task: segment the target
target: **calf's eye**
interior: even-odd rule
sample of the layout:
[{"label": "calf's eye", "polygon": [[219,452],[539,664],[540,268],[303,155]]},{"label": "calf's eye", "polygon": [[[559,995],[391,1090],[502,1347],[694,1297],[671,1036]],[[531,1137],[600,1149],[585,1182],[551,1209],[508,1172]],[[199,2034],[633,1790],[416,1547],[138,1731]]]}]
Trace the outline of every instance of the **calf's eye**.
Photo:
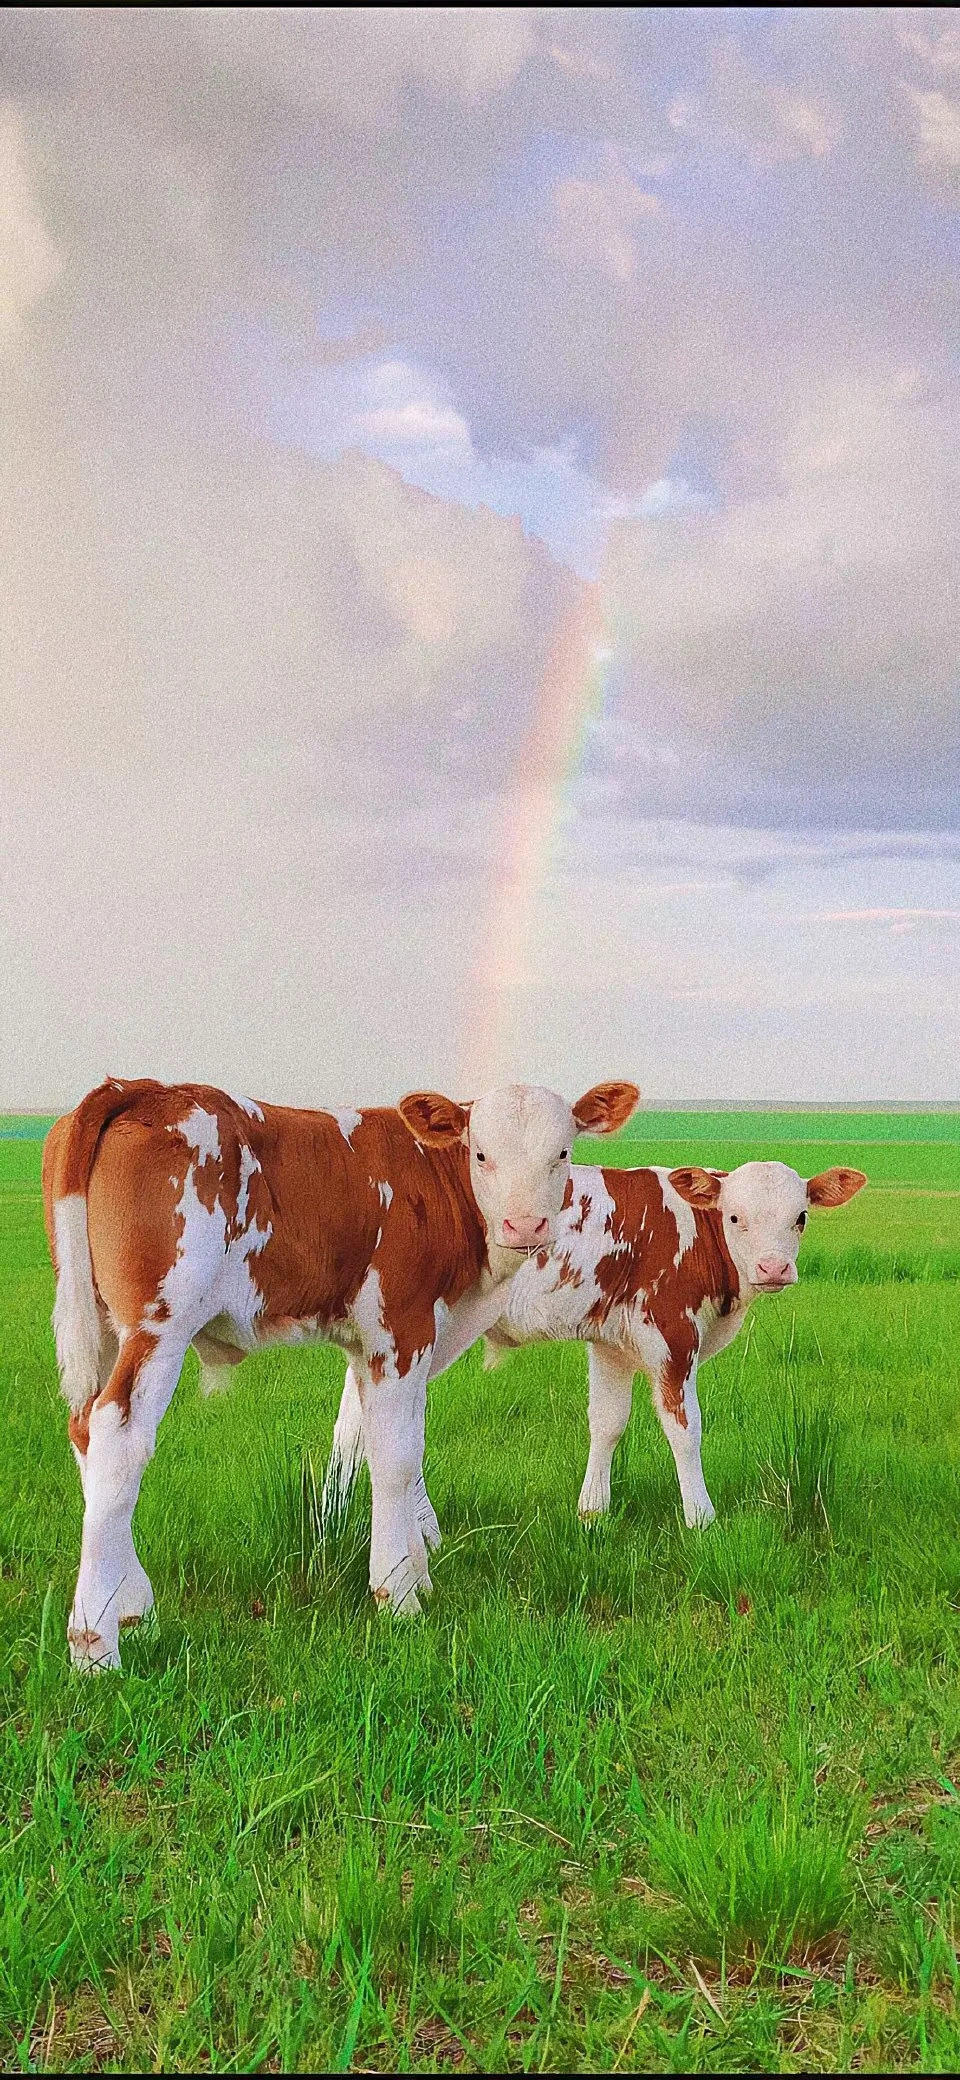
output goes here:
[{"label": "calf's eye", "polygon": [[796,1223],[797,1227],[802,1231],[806,1224],[807,1217],[806,1212],[801,1212]]},{"label": "calf's eye", "polygon": [[732,1214],[729,1216],[731,1224],[735,1225],[738,1224],[738,1218],[739,1218],[736,1214]]},{"label": "calf's eye", "polygon": [[476,1159],[479,1164],[485,1163],[486,1159],[485,1154],[477,1150],[476,1155]]}]

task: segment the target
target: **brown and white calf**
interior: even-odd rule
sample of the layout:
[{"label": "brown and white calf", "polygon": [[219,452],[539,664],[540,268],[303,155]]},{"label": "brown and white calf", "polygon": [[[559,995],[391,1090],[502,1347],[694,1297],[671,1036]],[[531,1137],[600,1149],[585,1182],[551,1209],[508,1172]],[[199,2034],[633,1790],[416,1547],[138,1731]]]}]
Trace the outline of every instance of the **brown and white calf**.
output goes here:
[{"label": "brown and white calf", "polygon": [[132,1518],[143,1473],[192,1341],[207,1364],[227,1365],[269,1342],[334,1341],[351,1351],[374,1487],[369,1581],[377,1599],[411,1612],[430,1580],[414,1495],[422,1460],[426,1384],[433,1360],[448,1364],[501,1312],[503,1290],[527,1250],[552,1243],[570,1172],[569,1149],[577,1131],[612,1132],[637,1103],[634,1085],[598,1085],[572,1108],[557,1094],[529,1086],[511,1086],[464,1107],[431,1092],[411,1094],[398,1108],[332,1113],[256,1104],[206,1086],[107,1081],[50,1130],[43,1155],[44,1204],[57,1285],[54,1319],[58,1358],[85,1501],[80,1569],[68,1633],[73,1660],[84,1667],[119,1665],[118,1631],[152,1608],[153,1591],[133,1544]]},{"label": "brown and white calf", "polygon": [[[589,1344],[589,1457],[579,1504],[581,1516],[594,1517],[609,1508],[611,1459],[630,1416],[634,1375],[647,1374],[660,1421],[673,1453],[687,1526],[708,1524],[715,1515],[701,1465],[701,1419],[696,1383],[698,1365],[733,1341],[757,1295],[782,1291],[797,1280],[797,1255],[809,1208],[836,1208],[852,1198],[867,1181],[861,1171],[836,1167],[808,1180],[780,1162],[750,1162],[729,1173],[692,1169],[574,1167],[552,1251],[540,1250],[520,1269],[507,1291],[504,1310],[487,1340],[494,1363],[510,1348],[534,1341],[583,1340]],[[341,1405],[328,1485],[345,1486],[365,1448],[365,1418],[349,1377]],[[429,1525],[433,1515],[421,1479],[418,1500],[421,1523]]]}]

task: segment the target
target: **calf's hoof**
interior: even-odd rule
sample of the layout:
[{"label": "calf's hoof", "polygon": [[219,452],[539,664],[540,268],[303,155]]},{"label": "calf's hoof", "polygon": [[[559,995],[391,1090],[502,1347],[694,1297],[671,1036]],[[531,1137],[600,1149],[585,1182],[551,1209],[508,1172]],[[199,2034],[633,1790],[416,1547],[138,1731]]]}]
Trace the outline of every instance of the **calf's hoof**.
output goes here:
[{"label": "calf's hoof", "polygon": [[154,1593],[148,1577],[143,1572],[141,1580],[125,1582],[118,1596],[118,1621],[121,1628],[138,1625],[153,1614],[155,1607]]},{"label": "calf's hoof", "polygon": [[68,1629],[68,1642],[72,1666],[79,1673],[94,1674],[121,1667],[121,1663],[118,1642],[112,1642],[99,1632],[87,1628],[71,1625]]},{"label": "calf's hoof", "polygon": [[416,1588],[412,1585],[402,1593],[392,1592],[389,1588],[383,1587],[373,1590],[373,1600],[379,1612],[392,1616],[410,1618],[418,1616],[422,1611]]},{"label": "calf's hoof", "polygon": [[119,1629],[123,1631],[138,1630],[141,1636],[148,1635],[152,1636],[158,1629],[158,1620],[155,1606],[153,1602],[141,1613],[124,1614],[119,1620]]}]

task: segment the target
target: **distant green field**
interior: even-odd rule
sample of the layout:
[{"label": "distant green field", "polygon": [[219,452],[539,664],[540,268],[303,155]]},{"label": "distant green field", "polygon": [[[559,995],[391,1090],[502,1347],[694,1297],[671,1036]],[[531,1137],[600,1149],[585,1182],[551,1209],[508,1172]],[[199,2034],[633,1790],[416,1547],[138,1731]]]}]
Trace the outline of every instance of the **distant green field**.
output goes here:
[{"label": "distant green field", "polygon": [[615,1156],[604,1155],[604,1143],[590,1143],[590,1159],[679,1165],[695,1161],[711,1167],[731,1168],[748,1159],[786,1160],[807,1176],[841,1161],[864,1169],[873,1184],[915,1185],[960,1190],[960,1113],[833,1113],[661,1112],[640,1110],[619,1139]]},{"label": "distant green field", "polygon": [[334,1350],[267,1353],[243,1366],[229,1396],[202,1402],[192,1357],[144,1483],[137,1535],[159,1595],[159,1624],[124,1641],[126,1675],[83,1684],[68,1674],[63,1635],[79,1544],[80,1489],[69,1453],[48,1325],[52,1294],[38,1196],[41,1122],[0,1123],[1,1382],[7,1441],[0,1478],[0,2067],[24,2071],[957,2071],[960,2067],[960,1507],[960,1119],[957,1115],[642,1113],[616,1146],[581,1147],[581,1158],[719,1165],[775,1156],[808,1174],[842,1160],[865,1169],[871,1187],[843,1211],[811,1218],[796,1291],[755,1306],[747,1332],[702,1374],[706,1473],[719,1518],[706,1534],[683,1530],[672,1464],[643,1393],[615,1466],[615,1506],[607,1523],[586,1533],[575,1518],[586,1448],[584,1352],[567,1346],[521,1352],[488,1375],[474,1352],[431,1390],[427,1474],[444,1531],[430,1610],[415,1626],[375,1618],[365,1598],[366,1495],[332,1550],[318,1547],[311,1487],[324,1462],[345,1361]]}]

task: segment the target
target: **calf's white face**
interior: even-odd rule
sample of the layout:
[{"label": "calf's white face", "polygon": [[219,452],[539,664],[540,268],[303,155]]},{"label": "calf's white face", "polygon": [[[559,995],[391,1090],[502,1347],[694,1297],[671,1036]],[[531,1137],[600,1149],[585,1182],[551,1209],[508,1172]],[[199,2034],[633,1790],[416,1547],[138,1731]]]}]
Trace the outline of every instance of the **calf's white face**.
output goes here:
[{"label": "calf's white face", "polygon": [[671,1172],[670,1183],[692,1206],[712,1206],[721,1212],[725,1242],[736,1267],[743,1295],[777,1292],[798,1281],[797,1258],[809,1207],[833,1208],[847,1202],[868,1182],[864,1173],[841,1166],[804,1181],[791,1167],[775,1161],[746,1163],[727,1174],[692,1168]]},{"label": "calf's white face", "polygon": [[640,1097],[635,1085],[617,1082],[595,1086],[572,1107],[556,1093],[537,1086],[513,1085],[499,1089],[464,1107],[433,1093],[415,1093],[402,1100],[399,1108],[414,1136],[428,1145],[439,1146],[459,1140],[469,1148],[471,1185],[491,1243],[503,1248],[526,1252],[552,1244],[569,1177],[572,1146],[577,1133],[608,1134],[625,1124]]},{"label": "calf's white face", "polygon": [[515,1086],[492,1092],[471,1106],[468,1132],[471,1183],[490,1238],[501,1247],[529,1250],[548,1245],[553,1240],[570,1169],[571,1148],[577,1131],[570,1106],[559,1095],[539,1087]]}]

